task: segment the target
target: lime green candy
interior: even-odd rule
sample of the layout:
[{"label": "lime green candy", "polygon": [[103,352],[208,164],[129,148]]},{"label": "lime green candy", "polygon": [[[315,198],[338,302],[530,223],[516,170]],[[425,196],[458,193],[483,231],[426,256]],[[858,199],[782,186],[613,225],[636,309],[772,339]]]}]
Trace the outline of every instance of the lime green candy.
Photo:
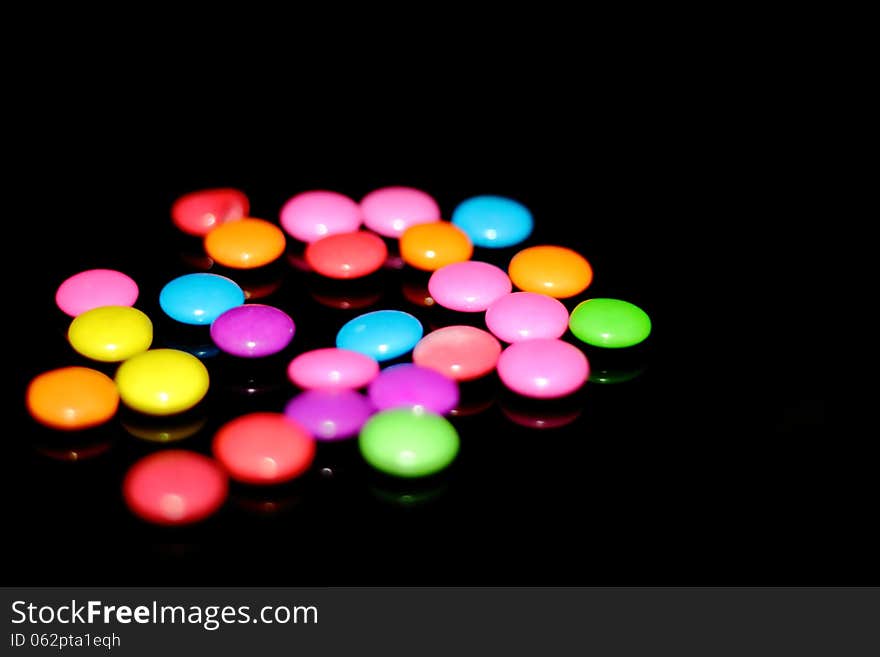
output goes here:
[{"label": "lime green candy", "polygon": [[375,415],[362,427],[359,438],[359,448],[365,460],[373,467],[380,471],[394,476],[411,478],[431,475],[448,466],[457,455],[460,443],[457,431],[450,422],[441,416],[419,409],[399,408],[381,412]]},{"label": "lime green candy", "polygon": [[639,307],[628,302],[616,299],[598,298],[582,302],[572,311],[569,326],[573,334],[582,341],[593,346],[609,348],[623,348],[633,346],[645,340],[651,332],[651,321],[648,315]]}]

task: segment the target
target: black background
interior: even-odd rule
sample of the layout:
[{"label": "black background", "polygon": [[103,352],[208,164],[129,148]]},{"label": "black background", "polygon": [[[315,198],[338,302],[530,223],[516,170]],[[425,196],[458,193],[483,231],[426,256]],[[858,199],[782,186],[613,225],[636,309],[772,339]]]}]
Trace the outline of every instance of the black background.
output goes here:
[{"label": "black background", "polygon": [[[753,134],[735,115],[706,116],[707,98],[649,79],[622,76],[610,85],[593,79],[589,101],[575,92],[553,96],[505,82],[477,96],[451,86],[418,97],[404,84],[392,96],[354,96],[314,112],[312,95],[254,93],[248,111],[226,106],[222,88],[180,99],[147,87],[123,97],[104,92],[102,102],[27,123],[19,136],[27,143],[10,192],[21,202],[15,238],[5,245],[25,262],[11,273],[14,381],[3,465],[7,549],[5,580],[15,584],[145,585],[532,584],[853,584],[877,579],[867,542],[869,500],[862,441],[826,429],[823,358],[813,352],[807,324],[794,317],[821,287],[799,244],[799,217],[784,196],[767,196],[773,139],[752,150]],[[247,191],[254,215],[275,221],[285,199],[308,188],[334,189],[354,197],[388,184],[410,184],[433,193],[447,219],[457,203],[474,194],[495,193],[518,198],[532,209],[538,226],[529,243],[563,243],[584,253],[596,270],[592,287],[567,305],[592,295],[624,297],[644,307],[654,319],[654,335],[634,355],[588,353],[595,367],[645,369],[629,383],[586,386],[570,400],[539,405],[514,398],[492,377],[465,390],[465,400],[485,411],[453,419],[463,438],[459,459],[447,473],[423,484],[404,487],[374,475],[360,460],[354,443],[321,446],[315,466],[304,480],[271,492],[235,487],[224,511],[201,526],[169,530],[145,525],[129,515],[120,498],[120,483],[128,464],[158,447],[130,436],[117,421],[78,440],[111,446],[96,458],[69,464],[47,457],[44,449],[71,447],[27,418],[22,401],[27,381],[45,369],[82,362],[64,341],[67,320],[54,305],[54,290],[71,273],[90,267],[119,267],[140,283],[139,307],[152,316],[158,345],[207,338],[175,326],[157,310],[158,291],[170,278],[193,269],[199,243],[180,238],[170,225],[169,208],[175,197],[194,189],[230,185]],[[284,260],[257,283],[281,279],[281,287],[264,301],[286,309],[298,324],[290,350],[260,366],[245,366],[221,355],[208,361],[213,390],[191,418],[207,420],[202,431],[175,446],[207,451],[212,433],[225,419],[249,410],[280,410],[296,390],[283,378],[286,360],[304,349],[330,345],[343,322],[367,309],[330,309],[315,298],[382,296],[370,309],[398,308],[414,312],[427,326],[454,323],[454,314],[414,307],[401,293],[402,284],[428,278],[408,271],[384,272],[366,283],[331,287],[295,270]],[[535,418],[577,416],[564,428],[537,430],[511,422],[510,414]],[[475,253],[504,265],[515,250]]]}]

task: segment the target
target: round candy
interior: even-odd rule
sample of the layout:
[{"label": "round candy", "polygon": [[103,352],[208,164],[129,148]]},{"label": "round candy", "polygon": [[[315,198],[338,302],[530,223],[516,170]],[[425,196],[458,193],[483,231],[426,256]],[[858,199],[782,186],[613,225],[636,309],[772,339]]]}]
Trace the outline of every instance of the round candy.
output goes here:
[{"label": "round candy", "polygon": [[490,333],[471,326],[458,325],[441,328],[425,336],[416,346],[413,353],[413,359],[416,364],[435,370],[448,377],[460,381],[475,379],[490,373],[495,367],[501,352],[501,345]]},{"label": "round candy", "polygon": [[433,474],[447,467],[458,454],[460,443],[458,434],[453,425],[442,416],[419,409],[400,408],[383,411],[375,415],[365,424],[360,433],[359,446],[362,456],[372,467],[387,474],[402,477],[419,477]]},{"label": "round candy", "polygon": [[362,353],[346,349],[326,348],[306,352],[293,359],[288,367],[288,376],[293,383],[304,389],[340,390],[361,388],[374,379],[379,371],[379,365],[375,359]]},{"label": "round candy", "polygon": [[153,327],[149,317],[139,310],[126,306],[104,306],[87,311],[74,318],[68,330],[68,339],[72,347],[79,353],[91,359],[106,362],[118,362],[149,349],[153,338]]},{"label": "round candy", "polygon": [[416,268],[428,271],[435,271],[448,264],[469,260],[473,252],[473,247],[467,235],[460,229],[448,222],[437,221],[432,223],[415,225],[407,229],[400,238],[399,247],[402,258],[408,264]]},{"label": "round candy", "polygon": [[486,325],[495,336],[504,341],[510,343],[539,338],[559,338],[564,334],[568,326],[568,311],[560,301],[546,295],[529,292],[518,292],[503,296],[490,305],[485,316]]},{"label": "round candy", "polygon": [[247,358],[257,358],[277,353],[289,345],[295,334],[295,322],[284,312],[274,307],[261,304],[248,304],[235,307],[223,313],[211,325],[210,330],[211,338],[221,350],[232,355]]},{"label": "round candy", "polygon": [[284,413],[288,418],[297,422],[318,440],[338,440],[352,437],[357,434],[361,427],[375,411],[366,396],[352,390],[329,391],[325,390],[306,390],[295,397],[286,405]]},{"label": "round candy", "polygon": [[205,519],[221,507],[228,495],[228,479],[221,467],[213,460],[196,452],[172,449],[160,451],[149,455],[136,462],[129,470],[123,482],[123,498],[133,513],[147,521],[164,525],[182,525]]},{"label": "round candy", "polygon": [[207,393],[209,386],[209,375],[207,369],[198,358],[185,352],[172,349],[156,349],[141,353],[123,362],[118,369],[115,378],[121,399],[129,407],[140,412],[153,415],[169,415],[186,410],[196,405]]},{"label": "round candy", "polygon": [[197,325],[209,325],[223,313],[232,308],[243,304],[245,299],[244,292],[235,282],[228,278],[214,274],[204,273],[194,273],[178,277],[166,284],[161,291],[159,299],[160,306],[165,313],[173,319],[183,323]]},{"label": "round candy", "polygon": [[138,297],[139,290],[135,281],[128,276],[118,271],[106,269],[93,269],[78,273],[65,280],[59,287],[56,293],[56,303],[61,310],[68,315],[75,317],[89,310],[103,306],[133,306]]},{"label": "round candy", "polygon": [[588,287],[593,277],[592,268],[585,258],[571,249],[555,246],[535,246],[522,250],[514,256],[510,263],[508,271],[513,284],[525,291],[545,294],[555,298],[566,298],[576,295]]},{"label": "round candy", "polygon": [[434,272],[429,279],[428,287],[431,297],[441,306],[458,311],[471,312],[484,311],[496,300],[512,291],[512,284],[506,273],[497,267],[488,263],[473,261],[467,261],[447,265]]},{"label": "round candy", "polygon": [[212,229],[221,224],[246,217],[249,211],[249,202],[247,196],[239,190],[228,188],[197,191],[187,194],[181,197],[173,204],[171,212],[174,224],[182,231],[195,236],[204,236]]},{"label": "round candy", "polygon": [[56,429],[77,430],[99,425],[112,418],[117,411],[119,396],[115,385],[111,379],[102,373],[85,367],[65,367],[46,372],[33,379],[29,385],[26,394],[26,405],[33,418],[45,425]]},{"label": "round candy", "polygon": [[623,348],[633,346],[642,342],[649,336],[652,327],[650,318],[642,309],[631,303],[617,299],[597,298],[582,302],[571,312],[570,327],[573,334],[582,341],[593,346],[609,348]]},{"label": "round candy", "polygon": [[313,270],[322,275],[336,279],[349,279],[363,277],[380,269],[387,258],[387,248],[384,241],[374,233],[360,231],[356,232],[332,235],[309,244],[305,251],[306,260]]},{"label": "round candy", "polygon": [[279,413],[260,412],[242,416],[232,420],[221,427],[213,441],[213,453],[233,479],[246,483],[257,484],[279,484],[290,480],[304,473],[312,463],[316,450],[314,440],[303,427]]},{"label": "round candy", "polygon": [[365,225],[375,232],[386,237],[396,238],[401,236],[405,230],[411,226],[440,220],[440,210],[435,200],[425,192],[413,188],[396,186],[378,189],[366,195],[360,203]]},{"label": "round candy", "polygon": [[338,192],[316,190],[303,192],[290,198],[281,209],[280,218],[281,225],[288,234],[300,241],[310,243],[330,235],[353,232],[359,229],[363,219],[360,207],[354,200]]},{"label": "round candy", "polygon": [[530,236],[534,224],[532,214],[524,205],[510,198],[490,195],[483,195],[467,199],[457,206],[452,215],[452,222],[464,231],[476,246],[491,248],[502,248],[515,245],[525,240]]},{"label": "round candy", "polygon": [[587,359],[577,347],[557,339],[534,339],[515,343],[506,348],[499,358],[497,367],[499,376],[506,387],[517,393],[532,398],[553,398],[565,396],[575,391],[585,383],[589,374],[589,367]]},{"label": "round candy", "polygon": [[392,366],[382,371],[377,378],[373,380],[368,389],[369,398],[375,408],[382,410],[398,407],[421,408],[442,415],[448,413],[456,407],[459,401],[459,391],[457,382],[434,370],[417,365],[405,363]]},{"label": "round candy", "polygon": [[337,334],[336,343],[338,348],[357,351],[371,357],[380,362],[393,359],[403,355],[412,350],[423,334],[422,324],[409,313],[393,310],[380,310],[361,315],[347,322]]},{"label": "round candy", "polygon": [[219,226],[206,235],[204,244],[207,254],[218,263],[227,267],[238,269],[250,269],[260,267],[277,260],[285,251],[286,243],[283,231],[277,226],[262,219],[247,218]]}]

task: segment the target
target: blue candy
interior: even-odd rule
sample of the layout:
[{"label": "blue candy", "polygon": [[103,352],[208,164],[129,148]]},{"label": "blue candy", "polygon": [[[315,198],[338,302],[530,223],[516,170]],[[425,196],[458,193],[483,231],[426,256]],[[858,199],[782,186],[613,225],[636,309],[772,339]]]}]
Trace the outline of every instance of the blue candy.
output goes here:
[{"label": "blue candy", "polygon": [[412,350],[424,334],[422,325],[415,317],[405,312],[393,310],[380,310],[361,315],[347,322],[337,334],[336,344],[338,348],[356,351],[371,357],[380,362],[394,359]]},{"label": "blue candy", "polygon": [[532,232],[534,223],[531,212],[523,205],[515,200],[500,196],[485,195],[469,198],[458,205],[451,216],[452,223],[464,231],[475,246],[491,248],[502,248],[515,245],[527,239]]},{"label": "blue candy", "polygon": [[164,286],[160,294],[159,301],[162,310],[171,318],[183,323],[195,325],[209,325],[223,312],[243,304],[245,299],[244,292],[235,282],[228,278],[214,274],[202,273],[195,273],[181,276],[172,280]]}]

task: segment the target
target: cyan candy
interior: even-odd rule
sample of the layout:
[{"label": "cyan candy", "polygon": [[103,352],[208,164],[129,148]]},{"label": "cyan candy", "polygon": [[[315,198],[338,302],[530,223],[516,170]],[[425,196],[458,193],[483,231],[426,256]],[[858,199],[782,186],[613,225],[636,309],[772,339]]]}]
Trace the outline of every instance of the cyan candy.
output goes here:
[{"label": "cyan candy", "polygon": [[423,328],[418,319],[408,313],[395,310],[379,310],[361,315],[347,322],[337,334],[336,346],[341,349],[347,349],[365,354],[380,362],[394,359],[411,351],[423,335]]},{"label": "cyan candy", "polygon": [[228,278],[214,274],[204,273],[195,273],[181,276],[170,281],[161,291],[159,300],[162,310],[171,318],[182,323],[196,325],[209,325],[222,314],[232,308],[243,304],[245,299],[244,292],[235,282]]},{"label": "cyan candy", "polygon": [[519,244],[530,236],[534,224],[532,214],[524,205],[510,198],[490,195],[483,195],[467,199],[457,206],[452,215],[452,222],[466,233],[475,246],[490,248],[502,248]]}]

